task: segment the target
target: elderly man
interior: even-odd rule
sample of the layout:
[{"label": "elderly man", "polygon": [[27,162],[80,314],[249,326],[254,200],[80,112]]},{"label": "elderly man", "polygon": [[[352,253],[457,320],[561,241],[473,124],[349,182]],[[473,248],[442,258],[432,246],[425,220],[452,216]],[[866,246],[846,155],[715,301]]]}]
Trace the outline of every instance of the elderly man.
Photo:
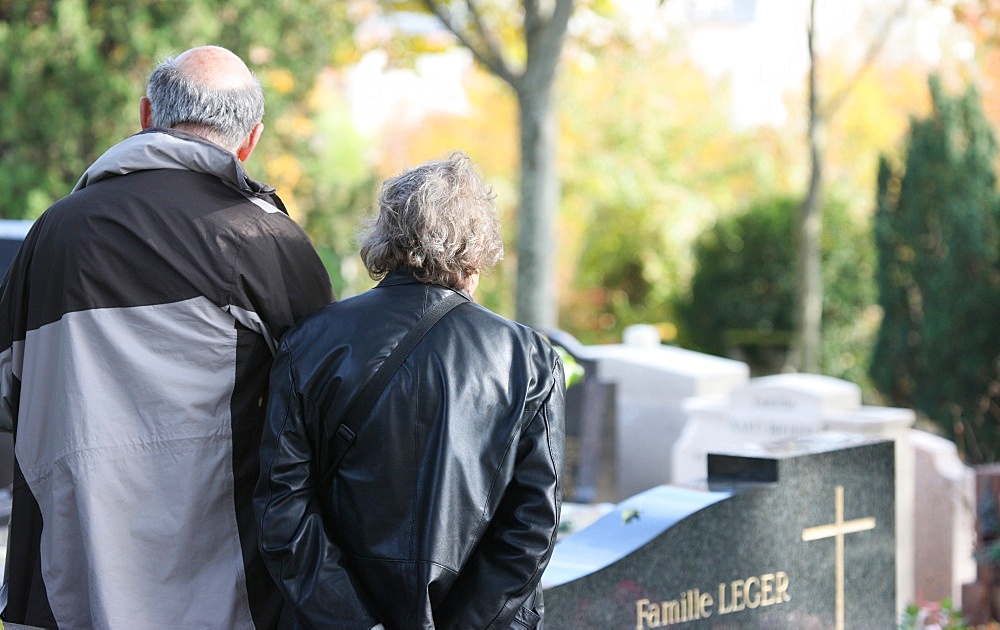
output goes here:
[{"label": "elderly man", "polygon": [[273,368],[256,503],[265,562],[305,628],[337,628],[531,628],[540,623],[543,610],[539,582],[555,540],[559,521],[565,384],[560,360],[546,340],[530,329],[495,314],[471,301],[481,274],[503,255],[493,198],[463,154],[445,160],[428,163],[383,183],[375,219],[363,237],[361,255],[371,276],[382,281],[372,290],[328,307],[305,319],[284,338]]},{"label": "elderly man", "polygon": [[329,278],[304,232],[287,215],[272,188],[248,178],[241,164],[253,151],[262,133],[263,95],[259,83],[237,55],[216,46],[191,49],[155,68],[139,108],[142,131],[110,149],[83,174],[73,193],[48,208],[31,229],[2,287],[0,309],[0,427],[14,431],[16,465],[3,614],[4,628],[243,628],[276,626],[284,604],[261,560],[251,505],[266,398],[266,379],[278,340],[299,318],[333,301]]}]

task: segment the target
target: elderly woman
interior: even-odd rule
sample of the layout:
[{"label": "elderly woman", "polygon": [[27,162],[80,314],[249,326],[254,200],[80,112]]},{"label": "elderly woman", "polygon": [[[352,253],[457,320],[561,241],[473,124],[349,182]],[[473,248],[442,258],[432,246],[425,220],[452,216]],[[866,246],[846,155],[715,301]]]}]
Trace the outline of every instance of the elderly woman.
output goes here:
[{"label": "elderly woman", "polygon": [[265,562],[291,605],[299,625],[320,628],[530,628],[540,626],[543,607],[539,582],[554,543],[559,519],[565,382],[558,356],[539,334],[472,302],[480,274],[498,262],[503,253],[493,196],[464,154],[455,154],[446,160],[429,162],[383,183],[377,213],[361,237],[361,256],[372,278],[381,280],[375,288],[321,310],[284,336],[273,369],[261,454],[261,476],[255,496]]}]

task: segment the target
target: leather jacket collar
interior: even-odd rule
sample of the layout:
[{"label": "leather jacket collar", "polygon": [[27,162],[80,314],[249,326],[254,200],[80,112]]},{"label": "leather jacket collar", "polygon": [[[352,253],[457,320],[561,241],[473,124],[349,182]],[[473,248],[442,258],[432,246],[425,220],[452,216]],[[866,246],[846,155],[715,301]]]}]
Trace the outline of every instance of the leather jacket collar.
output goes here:
[{"label": "leather jacket collar", "polygon": [[375,288],[404,285],[409,284],[427,284],[452,290],[469,300],[474,301],[471,295],[465,289],[458,289],[435,283],[426,283],[422,282],[416,277],[414,268],[410,267],[402,267],[388,273],[378,284]]}]

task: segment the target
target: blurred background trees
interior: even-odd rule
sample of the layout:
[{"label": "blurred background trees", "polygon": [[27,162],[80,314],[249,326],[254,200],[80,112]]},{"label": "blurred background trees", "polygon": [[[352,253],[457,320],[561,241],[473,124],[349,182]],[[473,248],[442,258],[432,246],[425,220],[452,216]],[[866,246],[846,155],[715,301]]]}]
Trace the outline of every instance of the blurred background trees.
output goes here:
[{"label": "blurred background trees", "polygon": [[[680,340],[684,346],[722,356],[733,356],[747,362],[753,374],[768,374],[780,371],[792,346],[796,294],[795,237],[799,199],[787,197],[755,200],[744,211],[720,220],[697,237],[694,253],[695,269],[690,285],[690,294],[678,302],[678,319],[683,335]],[[852,219],[844,202],[829,198],[822,210],[824,228],[821,249],[823,280],[823,373],[865,385],[868,350],[877,319],[872,317],[874,257],[868,225]]]},{"label": "blurred background trees", "polygon": [[[665,342],[748,360],[757,374],[778,369],[795,332],[795,214],[810,182],[807,35],[809,1],[702,3],[690,0],[575,0],[551,83],[559,186],[552,241],[544,292],[556,308],[555,323],[585,343],[618,342],[626,325],[655,324]],[[318,247],[341,297],[372,286],[357,260],[354,236],[359,218],[369,211],[377,181],[411,165],[461,149],[469,152],[497,194],[509,258],[482,281],[477,298],[504,315],[516,317],[524,175],[519,94],[448,31],[423,0],[193,0],[183,3],[161,0],[0,0],[0,216],[32,219],[69,190],[86,166],[119,139],[138,130],[137,105],[148,73],[161,58],[198,44],[218,43],[244,56],[266,86],[265,137],[246,169],[276,187]],[[996,155],[988,132],[1000,121],[1000,13],[994,0],[892,2],[815,0],[819,93],[849,93],[825,121],[820,272],[823,287],[819,371],[861,383],[868,401],[914,406],[979,462],[998,458],[997,297]],[[524,69],[528,53],[523,26],[527,9],[556,5],[518,0],[471,0],[510,67]],[[474,23],[465,0],[431,2],[446,9],[466,27]],[[769,39],[756,30],[767,21],[788,26]],[[868,52],[881,32],[884,40],[870,63]]]},{"label": "blurred background trees", "polygon": [[0,106],[0,149],[5,185],[0,193],[0,206],[5,217],[35,216],[55,199],[66,194],[81,172],[93,159],[121,137],[138,130],[137,110],[145,79],[156,62],[197,42],[213,42],[230,48],[247,59],[269,86],[267,106],[275,120],[302,106],[318,70],[329,64],[342,46],[350,43],[350,23],[340,2],[327,7],[312,3],[290,3],[279,0],[198,0],[182,3],[148,0],[124,3],[107,0],[6,0],[0,3],[0,45],[4,53],[0,69],[0,87],[3,97]]},{"label": "blurred background trees", "polygon": [[[546,4],[533,0],[521,0],[518,11],[496,10],[497,2],[467,0],[464,5],[443,0],[422,0],[422,4],[469,50],[477,61],[510,87],[516,95],[520,146],[518,234],[516,242],[517,274],[515,297],[515,315],[519,321],[541,330],[557,326],[557,303],[553,271],[558,239],[555,227],[560,198],[560,184],[556,161],[558,130],[553,103],[555,72],[559,62],[569,19],[573,12],[575,0],[555,0]],[[512,15],[518,16],[513,27],[509,22]],[[512,39],[516,42],[515,48],[507,45]]]},{"label": "blurred background trees", "polygon": [[[246,59],[267,88],[266,135],[248,169],[260,178],[284,182],[282,194],[301,220],[312,213],[317,241],[332,263],[333,251],[346,254],[340,228],[355,223],[358,196],[368,196],[373,176],[361,157],[365,149],[349,125],[337,125],[336,118],[346,119],[343,98],[321,82],[323,69],[354,59],[353,26],[346,3],[288,2],[284,0],[194,0],[184,3],[161,0],[138,0],[126,3],[110,0],[4,0],[0,2],[0,160],[4,184],[0,189],[0,214],[5,218],[32,218],[69,191],[85,168],[109,146],[138,130],[138,101],[144,90],[146,78],[156,63],[193,45],[211,42],[229,48]],[[331,190],[313,176],[322,168],[341,170],[348,189]],[[342,287],[338,264],[331,264],[332,275]],[[326,230],[328,222],[338,229]]]},{"label": "blurred background trees", "polygon": [[995,135],[983,113],[978,92],[972,87],[954,96],[947,94],[938,76],[929,81],[933,109],[927,117],[912,120],[903,168],[892,169],[889,159],[880,160],[875,234],[879,253],[878,277],[879,303],[884,314],[872,356],[871,373],[876,386],[894,405],[914,408],[932,419],[956,442],[968,461],[979,463],[995,461],[1000,449],[1000,408],[996,406],[1000,350],[1000,292],[1000,207],[995,166],[997,151]]}]

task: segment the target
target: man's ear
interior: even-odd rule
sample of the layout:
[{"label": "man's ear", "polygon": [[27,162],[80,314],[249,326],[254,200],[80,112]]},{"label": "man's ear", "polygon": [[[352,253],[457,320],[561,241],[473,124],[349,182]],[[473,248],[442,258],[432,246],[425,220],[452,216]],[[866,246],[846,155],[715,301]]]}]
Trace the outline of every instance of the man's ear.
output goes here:
[{"label": "man's ear", "polygon": [[260,138],[264,127],[262,123],[258,122],[254,126],[251,132],[237,151],[237,156],[240,161],[245,161],[250,157]]},{"label": "man's ear", "polygon": [[148,97],[144,96],[140,100],[140,106],[139,110],[140,116],[140,122],[142,130],[150,129],[153,125],[152,118],[152,107]]}]

